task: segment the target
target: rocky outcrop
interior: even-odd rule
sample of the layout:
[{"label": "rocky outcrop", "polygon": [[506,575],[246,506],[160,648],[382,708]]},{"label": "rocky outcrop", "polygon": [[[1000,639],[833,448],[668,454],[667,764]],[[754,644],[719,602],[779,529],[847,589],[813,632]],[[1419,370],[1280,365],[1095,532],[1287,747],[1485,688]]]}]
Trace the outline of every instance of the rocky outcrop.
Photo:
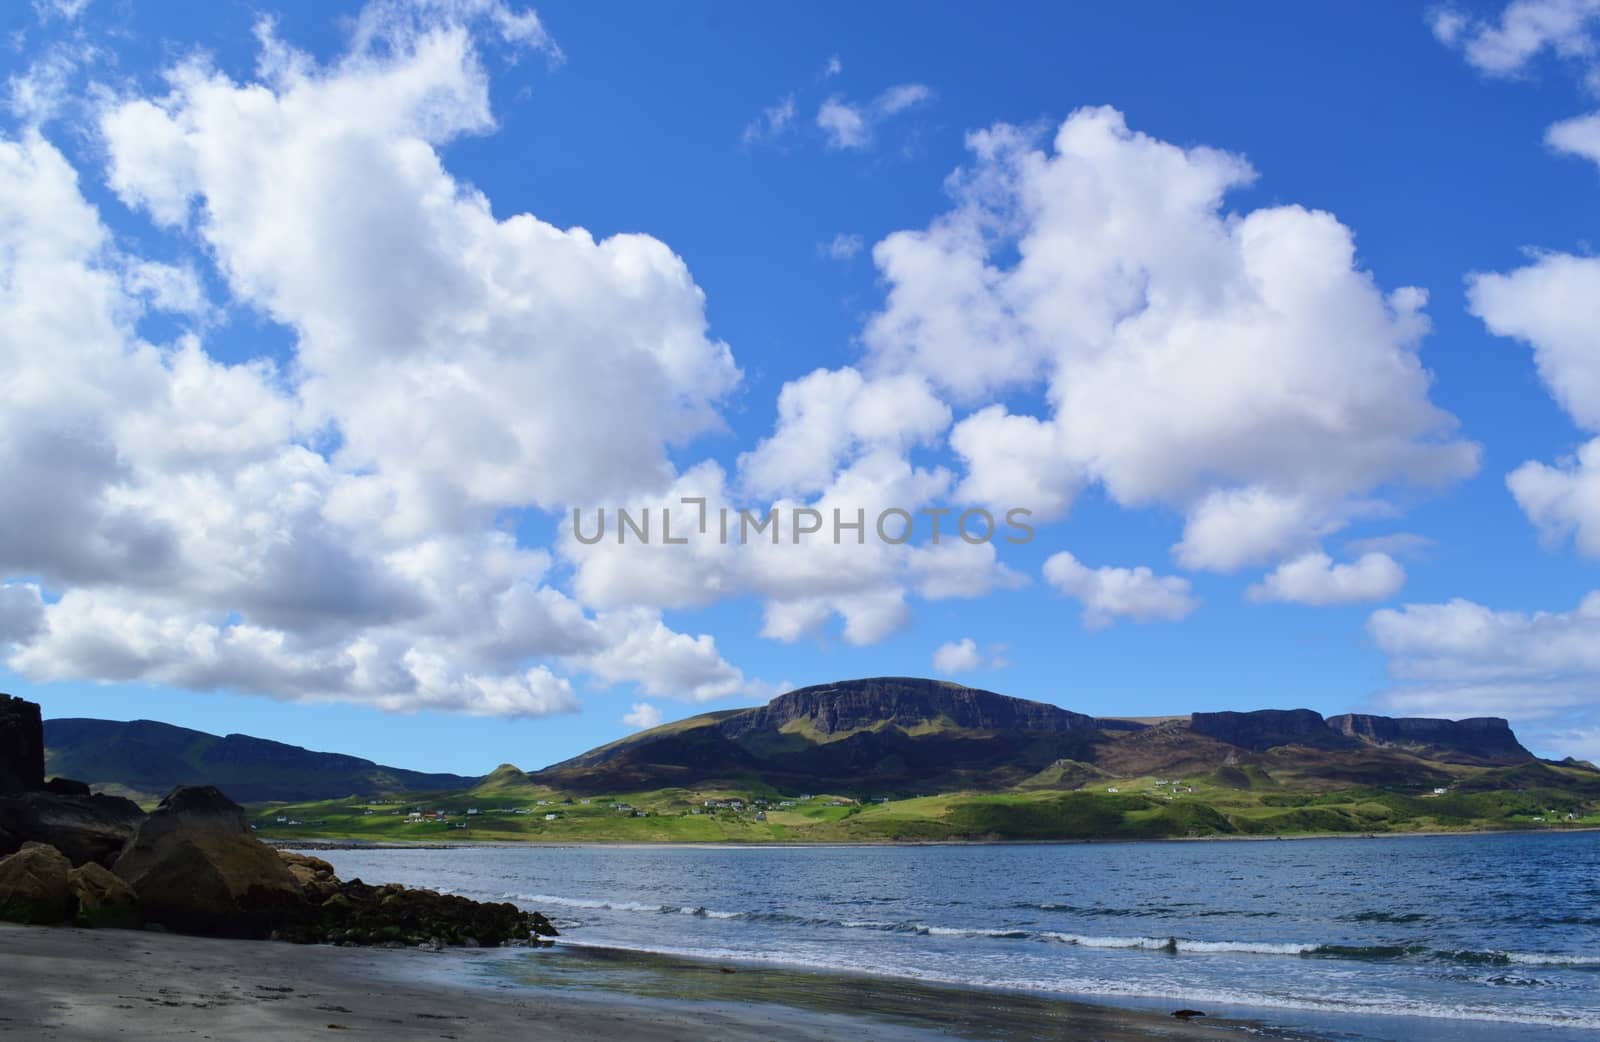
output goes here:
[{"label": "rocky outcrop", "polygon": [[736,714],[720,724],[721,733],[733,738],[749,732],[778,731],[793,722],[802,721],[822,735],[886,726],[908,728],[940,721],[961,729],[1055,734],[1094,728],[1094,718],[1050,705],[929,679],[884,677],[803,688],[781,695],[762,707]]},{"label": "rocky outcrop", "polygon": [[339,881],[327,861],[284,851],[279,854],[314,908],[308,918],[273,931],[277,938],[301,942],[398,946],[497,946],[528,943],[531,938],[555,936],[557,931],[540,913],[525,911],[510,903],[485,903],[420,888],[408,888],[399,884],[369,885],[359,880]]},{"label": "rocky outcrop", "polygon": [[1469,762],[1520,762],[1532,759],[1532,754],[1517,740],[1507,720],[1495,717],[1471,718],[1457,721],[1427,718],[1395,718],[1364,714],[1347,714],[1328,718],[1327,723],[1331,729],[1369,745],[1398,748],[1437,760],[1449,761],[1463,759]]},{"label": "rocky outcrop", "polygon": [[314,911],[303,921],[275,930],[275,936],[293,941],[387,946],[440,945],[495,946],[525,943],[534,937],[557,935],[553,926],[538,912],[527,912],[509,903],[480,903],[462,897],[394,884],[371,886],[359,880],[340,881],[329,863],[319,858],[287,851],[277,852]]},{"label": "rocky outcrop", "polygon": [[65,856],[47,844],[24,843],[20,850],[0,860],[0,919],[16,922],[39,924],[50,924],[71,921],[76,909],[76,900],[71,890],[69,878],[72,866]]},{"label": "rocky outcrop", "polygon": [[140,825],[112,868],[137,893],[143,918],[180,932],[228,936],[260,937],[283,925],[302,921],[310,910],[300,888],[281,859],[252,835],[241,808],[212,786],[177,787]]},{"label": "rocky outcrop", "polygon": [[44,782],[44,753],[42,721],[39,704],[0,693],[0,795],[42,789]]},{"label": "rocky outcrop", "polygon": [[134,928],[142,922],[137,895],[127,883],[102,866],[92,862],[70,870],[68,877],[69,886],[76,903],[75,921],[81,926],[111,928]]},{"label": "rocky outcrop", "polygon": [[1320,714],[1308,709],[1264,710],[1248,712],[1213,712],[1192,714],[1189,726],[1192,731],[1241,748],[1257,751],[1283,746],[1298,745],[1319,748],[1349,748],[1358,745],[1353,739],[1332,730]]},{"label": "rocky outcrop", "polygon": [[[7,853],[26,840],[46,843],[58,849],[76,866],[92,862],[108,866],[115,860],[144,817],[144,812],[130,800],[106,795],[56,795],[45,790],[0,797],[0,853]],[[11,838],[10,844],[5,843],[7,833]]]},{"label": "rocky outcrop", "polygon": [[[352,944],[495,945],[521,943],[556,932],[543,916],[508,903],[485,903],[396,884],[374,887],[357,880],[340,881],[327,861],[310,856],[276,851],[254,837],[242,808],[213,786],[179,786],[148,817],[131,801],[89,794],[71,782],[46,791],[41,781],[33,788],[0,799],[0,868],[0,919],[39,924],[70,922],[92,927],[130,927],[152,923],[178,932]],[[37,706],[32,712],[12,713],[28,726],[14,727],[12,737],[24,739],[29,725],[37,735]],[[31,841],[48,836],[50,844]]]}]

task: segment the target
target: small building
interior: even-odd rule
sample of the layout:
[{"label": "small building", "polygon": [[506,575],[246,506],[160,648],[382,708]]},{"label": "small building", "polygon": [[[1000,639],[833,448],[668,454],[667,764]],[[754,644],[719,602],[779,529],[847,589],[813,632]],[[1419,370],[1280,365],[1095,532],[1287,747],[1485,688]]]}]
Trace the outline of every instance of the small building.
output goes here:
[{"label": "small building", "polygon": [[553,812],[544,814],[544,820],[548,822],[558,820],[559,815]]},{"label": "small building", "polygon": [[468,808],[465,813],[469,816],[475,816],[480,813],[478,808]]}]

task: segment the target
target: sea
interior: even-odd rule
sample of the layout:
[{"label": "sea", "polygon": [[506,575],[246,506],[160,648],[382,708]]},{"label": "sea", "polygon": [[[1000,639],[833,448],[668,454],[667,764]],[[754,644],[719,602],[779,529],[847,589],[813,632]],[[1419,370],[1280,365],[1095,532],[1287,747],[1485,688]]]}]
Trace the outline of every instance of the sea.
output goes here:
[{"label": "sea", "polygon": [[[317,851],[345,878],[423,886],[480,899],[510,901],[547,914],[562,932],[559,946],[600,948],[869,976],[1152,1009],[1193,1008],[1329,1037],[1376,1042],[1534,1040],[1561,1042],[1600,1039],[1600,832],[1258,841],[896,846],[525,846]],[[559,957],[559,950],[519,953],[529,959]]]}]

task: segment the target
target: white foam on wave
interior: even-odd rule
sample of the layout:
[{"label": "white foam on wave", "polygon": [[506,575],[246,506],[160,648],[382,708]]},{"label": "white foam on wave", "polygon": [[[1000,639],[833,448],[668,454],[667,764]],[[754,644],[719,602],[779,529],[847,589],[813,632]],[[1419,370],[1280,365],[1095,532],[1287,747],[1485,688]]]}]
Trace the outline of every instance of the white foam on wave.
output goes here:
[{"label": "white foam on wave", "polygon": [[[1510,1006],[1472,1007],[1390,995],[1379,997],[1356,994],[1288,996],[1222,988],[1201,988],[1150,981],[1138,982],[1087,977],[979,979],[971,976],[928,969],[904,970],[874,968],[865,972],[857,958],[744,951],[726,948],[652,947],[565,938],[555,939],[558,945],[577,948],[607,949],[708,960],[782,966],[821,972],[867,973],[873,977],[966,987],[988,991],[1019,991],[1093,999],[1170,1001],[1259,1009],[1500,1023],[1584,1031],[1600,1030],[1600,1015],[1589,1009],[1537,1012]],[[1158,941],[1152,938],[1095,938],[1101,941]]]},{"label": "white foam on wave", "polygon": [[1576,967],[1593,966],[1600,967],[1600,955],[1585,955],[1507,952],[1503,954],[1510,963],[1528,965],[1553,966],[1572,966]]}]

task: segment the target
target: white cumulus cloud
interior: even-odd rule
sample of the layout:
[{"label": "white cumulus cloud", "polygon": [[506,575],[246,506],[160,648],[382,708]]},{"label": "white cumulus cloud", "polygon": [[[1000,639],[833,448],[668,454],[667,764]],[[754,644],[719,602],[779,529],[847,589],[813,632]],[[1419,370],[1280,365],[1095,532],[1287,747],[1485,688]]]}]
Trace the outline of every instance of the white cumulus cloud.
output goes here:
[{"label": "white cumulus cloud", "polygon": [[1060,592],[1081,602],[1083,609],[1083,623],[1086,628],[1097,629],[1112,625],[1119,618],[1127,618],[1136,622],[1173,621],[1184,619],[1199,605],[1191,593],[1189,580],[1176,576],[1159,576],[1147,567],[1126,568],[1106,566],[1090,569],[1068,552],[1062,550],[1046,560],[1042,570],[1046,581]]},{"label": "white cumulus cloud", "polygon": [[639,730],[646,730],[660,725],[664,717],[659,708],[647,702],[634,702],[630,709],[621,719],[624,724]]},{"label": "white cumulus cloud", "polygon": [[[204,342],[210,308],[194,268],[123,254],[79,186],[80,174],[36,128],[0,140],[0,452],[0,478],[11,504],[0,516],[0,632],[11,667],[30,679],[130,680],[299,700],[344,699],[391,709],[536,716],[578,708],[578,694],[560,667],[697,699],[743,681],[708,639],[671,633],[654,613],[597,617],[549,581],[550,554],[521,545],[501,524],[502,512],[663,486],[673,478],[667,447],[720,424],[716,402],[739,378],[727,346],[708,336],[702,293],[667,246],[642,234],[597,240],[581,229],[558,230],[527,213],[496,219],[486,199],[446,171],[438,148],[459,135],[493,130],[479,45],[557,53],[535,15],[487,0],[371,4],[354,24],[350,50],[323,66],[262,29],[259,80],[237,83],[195,59],[177,65],[162,96],[104,96],[100,120],[112,189],[214,265],[235,307],[254,309],[291,333],[292,362],[217,360]],[[143,338],[140,319],[159,310],[176,318],[182,330],[165,343]]]},{"label": "white cumulus cloud", "polygon": [[[1455,436],[1455,419],[1433,404],[1417,348],[1428,329],[1423,291],[1406,287],[1386,291],[1356,263],[1353,233],[1330,214],[1287,204],[1231,213],[1225,197],[1256,177],[1242,157],[1205,147],[1183,148],[1132,130],[1114,108],[1080,109],[1061,124],[1047,147],[1019,128],[1001,125],[968,136],[974,164],[953,179],[956,206],[923,229],[894,232],[874,247],[874,258],[889,287],[887,302],[865,329],[869,373],[917,373],[951,401],[980,409],[956,422],[949,439],[967,467],[964,495],[1033,506],[1044,517],[1064,514],[1081,487],[1096,482],[1122,507],[1171,506],[1189,522],[1175,555],[1187,567],[1226,570],[1306,552],[1325,535],[1373,509],[1392,485],[1438,486],[1474,473],[1478,449]],[[1047,415],[1015,414],[989,400],[1010,390],[1042,388],[1051,407]]]},{"label": "white cumulus cloud", "polygon": [[1387,553],[1369,552],[1350,563],[1336,563],[1326,553],[1312,552],[1281,564],[1261,581],[1248,589],[1247,596],[1257,602],[1283,602],[1316,605],[1346,604],[1385,599],[1394,595],[1403,587],[1406,578],[1404,568]]},{"label": "white cumulus cloud", "polygon": [[981,670],[992,670],[1005,668],[1009,664],[1006,659],[1004,646],[998,644],[981,649],[971,637],[941,644],[933,653],[932,662],[936,674],[955,675]]}]

